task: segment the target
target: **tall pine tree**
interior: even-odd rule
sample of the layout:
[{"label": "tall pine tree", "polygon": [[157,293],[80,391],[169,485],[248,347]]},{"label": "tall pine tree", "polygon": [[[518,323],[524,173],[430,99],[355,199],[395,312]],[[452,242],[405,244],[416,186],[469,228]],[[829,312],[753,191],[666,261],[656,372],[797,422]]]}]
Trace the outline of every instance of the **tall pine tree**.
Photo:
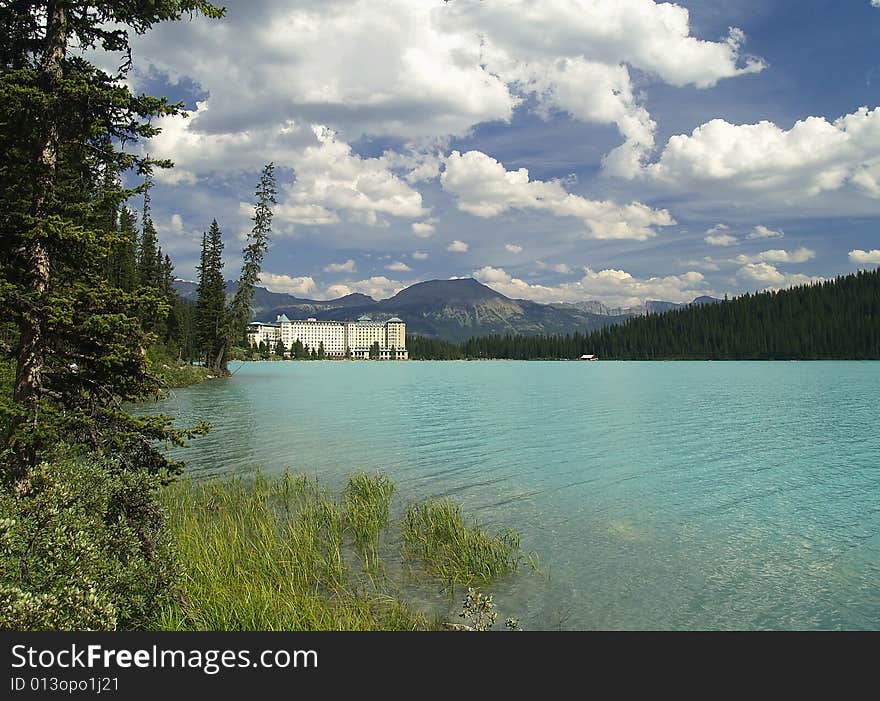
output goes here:
[{"label": "tall pine tree", "polygon": [[258,282],[263,260],[268,247],[271,230],[276,191],[274,164],[270,162],[263,169],[255,194],[254,224],[242,253],[243,262],[236,293],[229,309],[227,325],[223,342],[219,347],[211,365],[219,374],[229,374],[227,366],[228,348],[244,336],[246,326],[249,320],[255,294],[254,287]]},{"label": "tall pine tree", "polygon": [[228,321],[222,254],[223,249],[222,234],[215,218],[207,234],[203,235],[201,259],[198,269],[198,295],[195,314],[195,324],[197,343],[202,353],[204,364],[218,372],[222,372],[221,360],[226,349]]},{"label": "tall pine tree", "polygon": [[181,107],[161,98],[133,95],[123,81],[130,62],[112,76],[88,61],[88,50],[128,54],[130,30],[142,34],[159,22],[179,19],[188,12],[220,17],[224,11],[203,0],[114,1],[48,0],[32,2],[3,3],[0,27],[0,154],[0,316],[15,323],[13,413],[6,438],[4,476],[15,482],[59,441],[86,446],[94,453],[114,452],[134,467],[155,470],[174,467],[155,447],[152,439],[181,440],[166,417],[133,418],[123,409],[120,400],[135,399],[157,386],[146,369],[145,350],[151,339],[143,335],[134,310],[145,301],[112,286],[105,276],[112,243],[106,215],[133,194],[117,185],[121,173],[134,167],[144,174],[157,164],[119,146],[156,135],[153,118],[178,113]]}]

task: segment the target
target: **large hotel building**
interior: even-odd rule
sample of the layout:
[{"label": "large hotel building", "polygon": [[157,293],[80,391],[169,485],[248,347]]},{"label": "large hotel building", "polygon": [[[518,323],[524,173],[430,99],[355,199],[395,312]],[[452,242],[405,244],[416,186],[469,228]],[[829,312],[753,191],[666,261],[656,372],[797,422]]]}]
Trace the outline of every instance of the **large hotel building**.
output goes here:
[{"label": "large hotel building", "polygon": [[285,349],[290,350],[297,340],[310,349],[318,349],[321,344],[327,357],[345,357],[347,352],[352,358],[365,359],[370,358],[370,348],[379,345],[379,359],[408,360],[405,337],[405,321],[395,317],[383,322],[374,321],[368,316],[362,316],[356,321],[320,321],[314,318],[302,320],[290,320],[283,314],[278,316],[275,323],[252,322],[248,325],[247,335],[250,346],[258,346],[263,342],[270,348],[275,348],[279,340],[283,342]]}]

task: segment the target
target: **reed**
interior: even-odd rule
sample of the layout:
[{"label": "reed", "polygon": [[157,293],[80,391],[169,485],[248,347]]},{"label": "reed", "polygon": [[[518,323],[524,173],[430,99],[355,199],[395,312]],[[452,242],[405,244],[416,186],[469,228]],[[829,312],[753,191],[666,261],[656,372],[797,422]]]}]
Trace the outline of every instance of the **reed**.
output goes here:
[{"label": "reed", "polygon": [[[382,473],[352,475],[338,500],[314,478],[287,473],[269,478],[261,474],[211,481],[178,481],[165,489],[162,496],[171,531],[175,537],[183,575],[178,598],[162,611],[154,627],[166,630],[408,630],[440,628],[441,623],[413,610],[397,596],[397,584],[389,580],[381,554],[403,556],[405,562],[395,561],[392,572],[401,573],[401,564],[449,585],[487,583],[499,575],[517,569],[519,562],[519,537],[508,530],[494,536],[465,521],[459,508],[447,501],[432,501],[410,508],[402,522],[390,520],[394,483]],[[402,533],[403,550],[391,546]]]},{"label": "reed", "polygon": [[170,524],[177,537],[180,558],[185,571],[178,602],[161,613],[157,628],[176,630],[410,630],[430,627],[430,622],[390,594],[365,590],[353,576],[344,559],[345,512],[314,479],[285,475],[275,479],[259,475],[247,480],[239,478],[210,482],[179,481],[165,490],[164,497]]},{"label": "reed", "polygon": [[365,571],[373,575],[384,575],[384,570],[379,553],[379,540],[382,533],[389,525],[391,501],[395,486],[388,477],[380,473],[373,475],[359,473],[350,477],[344,493],[347,525],[353,539],[355,547],[363,563]]},{"label": "reed", "polygon": [[405,516],[402,533],[404,542],[403,555],[411,564],[420,564],[428,574],[437,578],[451,588],[458,584],[467,586],[476,583],[489,583],[500,575],[518,570],[520,557],[520,540],[518,534],[506,529],[494,535],[489,534],[476,523],[466,523],[459,507],[448,500],[430,500],[422,504],[410,506]]}]

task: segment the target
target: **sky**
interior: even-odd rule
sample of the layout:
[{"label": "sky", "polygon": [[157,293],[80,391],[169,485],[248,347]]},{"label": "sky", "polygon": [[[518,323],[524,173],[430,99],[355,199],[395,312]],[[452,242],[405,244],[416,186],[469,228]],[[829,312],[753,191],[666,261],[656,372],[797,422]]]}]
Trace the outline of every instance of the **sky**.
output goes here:
[{"label": "sky", "polygon": [[175,162],[175,169],[157,173],[151,204],[163,247],[172,255],[179,278],[194,279],[202,233],[216,217],[225,235],[227,278],[237,277],[242,242],[251,225],[253,191],[264,162],[276,163],[279,194],[271,245],[263,266],[262,284],[272,290],[323,300],[361,291],[380,300],[419,280],[473,277],[508,296],[546,302],[597,300],[627,306],[649,299],[677,302],[789,286],[880,266],[880,0],[699,0],[664,3],[640,0],[229,0],[223,21],[197,19],[161,25],[133,41],[135,65],[128,79],[134,89],[183,101],[187,114],[158,121],[163,133],[138,148]]}]

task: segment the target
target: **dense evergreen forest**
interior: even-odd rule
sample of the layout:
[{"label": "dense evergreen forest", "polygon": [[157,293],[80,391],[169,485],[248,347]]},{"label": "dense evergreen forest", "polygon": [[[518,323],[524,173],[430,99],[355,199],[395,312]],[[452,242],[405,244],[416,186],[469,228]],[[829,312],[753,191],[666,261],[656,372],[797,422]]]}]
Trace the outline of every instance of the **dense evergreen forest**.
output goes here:
[{"label": "dense evergreen forest", "polygon": [[605,359],[638,360],[711,359],[715,360],[880,359],[880,273],[879,269],[839,277],[834,280],[778,291],[744,295],[732,300],[633,318],[620,325],[607,327],[589,334],[577,333],[553,336],[490,336],[473,338],[460,345],[413,335],[408,338],[408,348],[412,359],[575,359],[586,353],[596,354]]}]

